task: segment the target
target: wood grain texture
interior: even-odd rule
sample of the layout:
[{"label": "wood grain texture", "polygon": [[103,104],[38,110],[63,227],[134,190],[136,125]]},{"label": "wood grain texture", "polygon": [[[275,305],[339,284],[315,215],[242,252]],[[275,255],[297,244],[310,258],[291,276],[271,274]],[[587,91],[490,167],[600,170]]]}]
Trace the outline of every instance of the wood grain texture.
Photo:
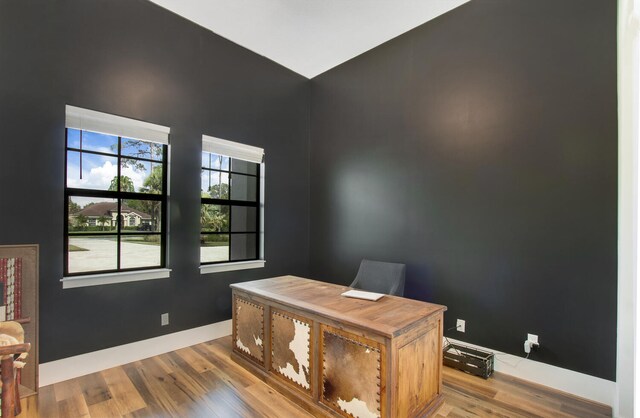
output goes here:
[{"label": "wood grain texture", "polygon": [[485,380],[445,366],[443,372],[445,403],[437,412],[435,416],[440,417],[474,417],[493,416],[512,417],[517,418],[526,417],[612,417],[611,407],[567,394],[559,391],[496,372],[491,378]]},{"label": "wood grain texture", "polygon": [[431,362],[425,360],[439,357],[441,337],[435,327],[398,349],[398,389],[397,417],[418,416],[423,408],[435,397],[440,393],[440,381],[432,378],[439,375],[440,362]]},{"label": "wood grain texture", "polygon": [[445,306],[393,296],[386,295],[377,302],[373,302],[340,296],[348,287],[292,276],[283,276],[275,278],[232,284],[231,288],[247,292],[271,301],[277,302],[307,310],[344,324],[349,324],[376,334],[389,338],[399,335],[422,318],[429,316],[437,312],[446,310]]},{"label": "wood grain texture", "polygon": [[[148,418],[155,417],[200,417],[229,418],[237,417],[310,418],[309,414],[229,358],[232,350],[232,338],[228,336],[223,338],[122,366],[41,388],[38,397],[39,416],[34,405],[24,403],[21,417],[34,418],[38,416],[50,418],[85,417],[95,418],[114,417]],[[611,408],[498,373],[486,380],[445,367],[443,371],[444,379],[444,403],[435,413],[435,417],[595,417],[611,417]],[[147,374],[149,365],[163,372],[153,378],[158,384],[136,377],[141,373]],[[174,393],[174,389],[181,392],[186,396],[167,397],[167,393]],[[92,382],[90,391],[82,387],[83,382]],[[87,406],[91,402],[103,398],[109,399]],[[29,397],[22,402],[31,402],[37,397]]]},{"label": "wood grain texture", "polygon": [[[319,366],[311,368],[311,381],[319,390],[312,388],[306,397],[291,392],[291,387],[277,382],[272,386],[290,398],[305,404],[306,409],[318,416],[369,418],[396,416],[399,395],[413,398],[403,403],[403,414],[408,417],[417,417],[433,410],[442,403],[441,386],[441,346],[433,343],[442,337],[442,314],[446,307],[387,295],[378,301],[355,300],[341,296],[346,287],[290,276],[284,276],[232,285],[235,304],[245,301],[264,308],[266,321],[278,321],[278,317],[267,313],[283,310],[294,313],[320,335],[320,340],[314,339],[311,349],[311,363]],[[430,344],[431,349],[419,347],[406,351],[404,362],[410,366],[419,362],[425,366],[419,378],[408,382],[416,386],[399,391],[398,357],[400,353],[399,348],[415,340],[420,344]],[[234,359],[267,382],[272,383],[274,367],[269,357],[265,363],[244,361],[245,355],[241,347],[234,346]],[[234,310],[233,329],[240,329],[238,311]],[[435,330],[429,339],[419,339],[428,330]],[[414,353],[431,355],[420,359],[408,357]],[[272,334],[266,341],[277,343]],[[274,334],[273,326],[267,328],[267,333]],[[409,314],[405,306],[410,306],[413,314]],[[431,390],[422,393],[424,387]]]}]

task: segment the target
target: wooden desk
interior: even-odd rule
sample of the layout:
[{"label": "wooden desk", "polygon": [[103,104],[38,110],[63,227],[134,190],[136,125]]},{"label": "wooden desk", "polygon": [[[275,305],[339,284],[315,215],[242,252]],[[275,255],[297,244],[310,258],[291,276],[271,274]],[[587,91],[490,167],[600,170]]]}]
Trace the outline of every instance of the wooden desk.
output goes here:
[{"label": "wooden desk", "polygon": [[274,388],[317,416],[372,417],[413,417],[429,415],[442,403],[442,360],[443,306],[392,296],[385,296],[376,302],[347,298],[340,295],[347,287],[291,276],[273,278],[231,285],[233,301],[233,347],[232,358],[260,377]]}]

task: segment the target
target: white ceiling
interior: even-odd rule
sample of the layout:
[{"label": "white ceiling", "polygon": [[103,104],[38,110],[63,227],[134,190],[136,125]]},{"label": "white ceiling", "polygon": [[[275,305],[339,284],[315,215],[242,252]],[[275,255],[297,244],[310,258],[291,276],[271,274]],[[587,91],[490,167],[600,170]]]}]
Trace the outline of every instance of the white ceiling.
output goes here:
[{"label": "white ceiling", "polygon": [[306,77],[311,78],[465,3],[470,0],[150,0],[155,3],[204,27],[254,52],[264,56]]}]

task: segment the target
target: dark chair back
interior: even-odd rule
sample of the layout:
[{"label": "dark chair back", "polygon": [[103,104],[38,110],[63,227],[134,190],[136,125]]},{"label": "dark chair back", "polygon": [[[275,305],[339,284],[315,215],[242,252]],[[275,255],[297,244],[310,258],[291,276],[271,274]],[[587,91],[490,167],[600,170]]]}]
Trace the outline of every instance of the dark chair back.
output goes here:
[{"label": "dark chair back", "polygon": [[399,296],[403,296],[404,292],[405,274],[406,266],[403,264],[382,262],[363,259],[356,277],[350,287],[367,291]]}]

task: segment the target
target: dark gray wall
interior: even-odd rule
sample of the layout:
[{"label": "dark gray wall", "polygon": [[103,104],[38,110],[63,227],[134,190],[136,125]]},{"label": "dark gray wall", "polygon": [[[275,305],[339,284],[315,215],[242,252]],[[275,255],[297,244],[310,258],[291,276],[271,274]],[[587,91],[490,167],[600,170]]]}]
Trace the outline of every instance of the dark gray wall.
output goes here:
[{"label": "dark gray wall", "polygon": [[[347,284],[354,277],[361,257],[408,263],[407,296],[447,305],[446,326],[453,326],[456,318],[467,319],[467,334],[450,331],[448,335],[519,355],[526,332],[539,333],[543,348],[531,358],[612,380],[615,374],[616,298],[616,3],[603,0],[475,0],[309,82],[287,70],[154,5],[142,0],[0,1],[0,244],[39,243],[41,247],[41,358],[43,362],[182,330],[230,318],[230,282],[294,273]],[[171,279],[62,290],[64,107],[66,103],[172,127],[170,222]],[[205,133],[264,147],[267,155],[266,269],[202,276],[198,273],[199,165],[200,136]],[[171,312],[171,326],[160,328],[159,313]],[[311,216],[309,202],[309,152],[311,152]]]},{"label": "dark gray wall", "polygon": [[[0,222],[0,244],[40,243],[40,302],[41,358],[43,362],[182,330],[230,318],[230,282],[287,274],[308,275],[308,213],[309,195],[308,172],[309,85],[306,79],[146,1],[118,0],[0,1]],[[170,216],[170,255],[171,279],[62,290],[63,240],[64,133],[65,103],[142,120],[171,127]],[[264,147],[266,155],[266,268],[200,276],[199,271],[199,211],[200,141],[203,133]],[[169,311],[172,325],[160,328],[160,313]]]},{"label": "dark gray wall", "polygon": [[452,330],[446,335],[515,354],[522,354],[527,332],[538,334],[543,348],[530,358],[614,381],[615,376],[616,340],[616,189],[617,185],[616,2],[603,0],[473,0],[459,8],[311,80],[311,274],[315,278],[344,283],[352,281],[362,257],[407,263],[407,297],[446,304],[445,327],[454,327],[456,318],[466,319],[466,335]]}]

